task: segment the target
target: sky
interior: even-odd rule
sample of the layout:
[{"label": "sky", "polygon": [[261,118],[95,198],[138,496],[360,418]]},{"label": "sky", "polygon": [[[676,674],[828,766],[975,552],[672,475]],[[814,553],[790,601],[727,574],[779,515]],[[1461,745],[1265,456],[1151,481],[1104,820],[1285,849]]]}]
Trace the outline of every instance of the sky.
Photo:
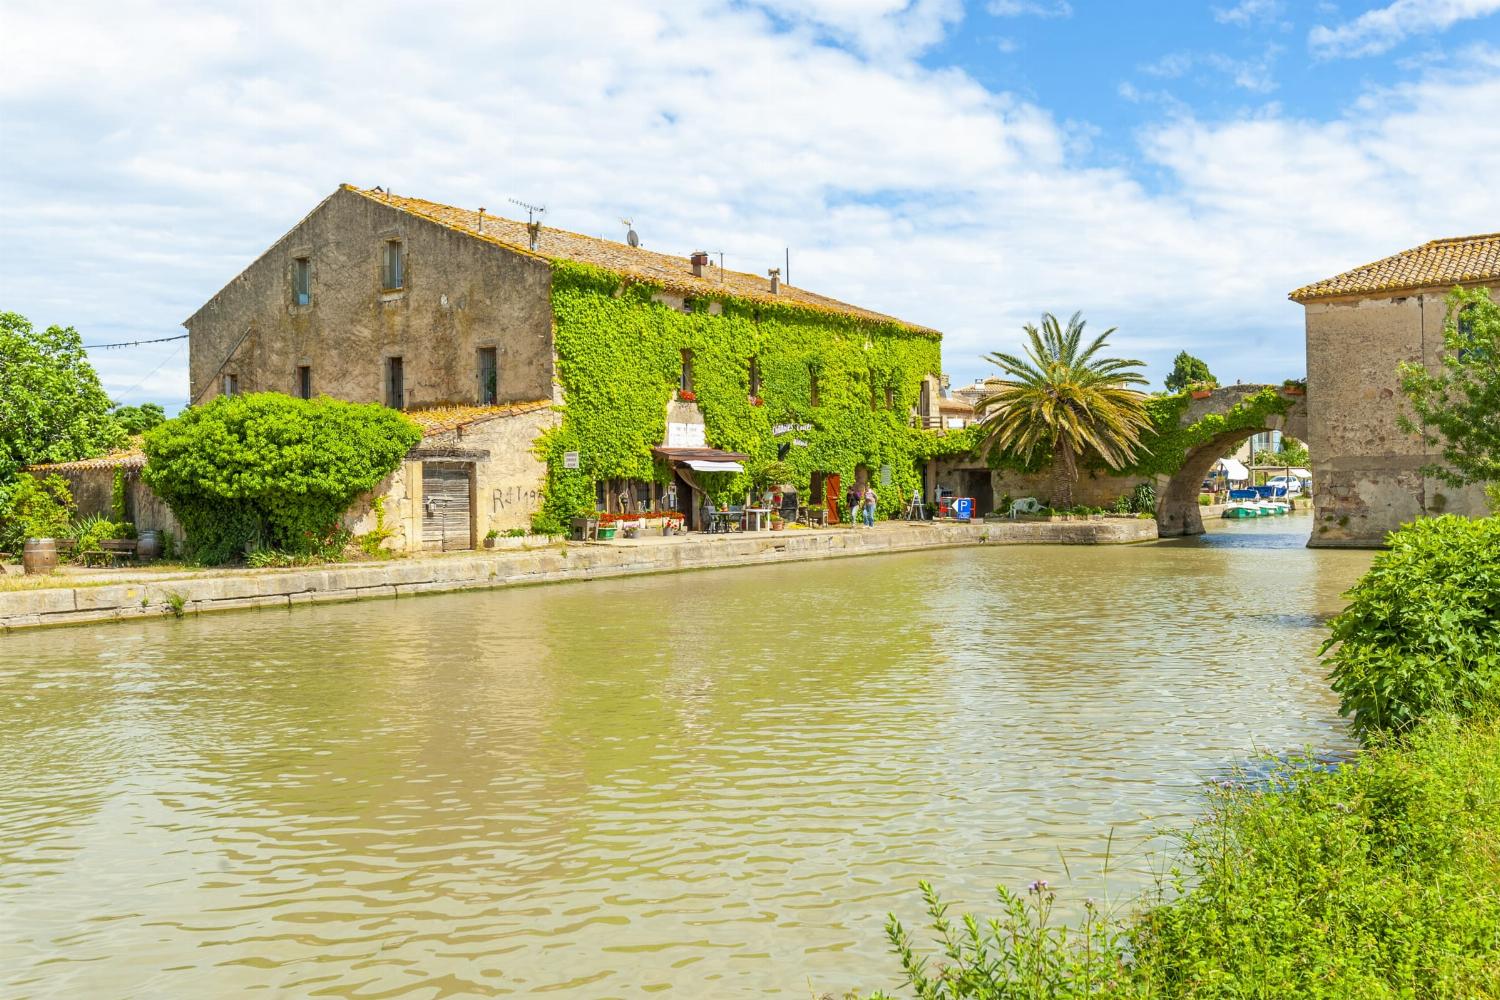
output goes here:
[{"label": "sky", "polygon": [[[545,205],[551,226],[622,240],[627,218],[651,250],[724,252],[726,267],[762,274],[789,253],[791,283],[944,331],[944,364],[955,386],[990,373],[984,353],[1018,348],[1024,323],[1081,310],[1092,331],[1115,327],[1114,354],[1143,360],[1158,385],[1179,349],[1204,357],[1221,381],[1276,381],[1305,374],[1302,309],[1285,298],[1291,289],[1437,237],[1500,231],[1500,0],[1209,0],[753,0],[381,3],[0,3],[0,308],[79,330],[88,345],[176,336],[181,322],[343,182],[494,211],[512,198]],[[112,399],[180,407],[187,393],[185,341],[89,352]]]}]

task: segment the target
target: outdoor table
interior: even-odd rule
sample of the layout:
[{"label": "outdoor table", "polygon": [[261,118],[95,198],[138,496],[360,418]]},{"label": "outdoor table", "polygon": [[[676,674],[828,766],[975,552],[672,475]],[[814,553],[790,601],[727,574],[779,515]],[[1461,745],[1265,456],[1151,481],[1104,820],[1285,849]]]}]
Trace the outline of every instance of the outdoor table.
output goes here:
[{"label": "outdoor table", "polygon": [[[753,530],[757,531],[764,530],[764,526],[768,521],[771,508],[755,507],[744,508],[745,530]],[[753,515],[755,523],[754,529],[750,527],[749,521]]]},{"label": "outdoor table", "polygon": [[709,533],[728,533],[731,529],[735,516],[734,512],[726,510],[713,510],[712,515],[712,520]]}]

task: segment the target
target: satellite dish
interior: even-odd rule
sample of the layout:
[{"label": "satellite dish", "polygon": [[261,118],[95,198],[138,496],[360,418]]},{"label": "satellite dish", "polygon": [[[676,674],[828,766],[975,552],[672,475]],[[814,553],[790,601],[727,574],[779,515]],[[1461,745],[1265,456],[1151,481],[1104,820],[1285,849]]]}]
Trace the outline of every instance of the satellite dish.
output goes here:
[{"label": "satellite dish", "polygon": [[627,232],[626,240],[629,246],[633,248],[638,248],[640,244],[639,237],[635,230],[631,229]]}]

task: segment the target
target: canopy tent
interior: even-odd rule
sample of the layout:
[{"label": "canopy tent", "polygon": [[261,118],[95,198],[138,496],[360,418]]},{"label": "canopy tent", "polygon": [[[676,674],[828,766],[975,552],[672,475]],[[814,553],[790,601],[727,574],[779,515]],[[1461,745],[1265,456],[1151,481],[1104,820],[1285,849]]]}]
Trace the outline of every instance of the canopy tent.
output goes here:
[{"label": "canopy tent", "polygon": [[1233,481],[1250,479],[1250,473],[1246,466],[1234,458],[1220,458],[1212,468],[1226,478]]},{"label": "canopy tent", "polygon": [[744,472],[744,467],[742,463],[748,459],[747,455],[703,447],[671,447],[661,446],[653,448],[654,454],[674,464],[702,472]]}]

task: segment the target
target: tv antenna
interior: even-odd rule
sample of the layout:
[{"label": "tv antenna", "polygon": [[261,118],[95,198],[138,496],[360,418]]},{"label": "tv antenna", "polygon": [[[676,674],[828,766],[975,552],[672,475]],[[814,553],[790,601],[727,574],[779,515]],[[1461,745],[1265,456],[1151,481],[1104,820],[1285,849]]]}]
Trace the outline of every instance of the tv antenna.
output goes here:
[{"label": "tv antenna", "polygon": [[509,202],[519,207],[527,209],[528,215],[528,225],[535,223],[546,210],[546,206],[534,205],[515,198],[507,198]]},{"label": "tv antenna", "polygon": [[626,241],[629,246],[633,248],[638,248],[640,244],[639,236],[633,228],[633,221],[628,218],[623,218],[619,221],[627,227]]}]

